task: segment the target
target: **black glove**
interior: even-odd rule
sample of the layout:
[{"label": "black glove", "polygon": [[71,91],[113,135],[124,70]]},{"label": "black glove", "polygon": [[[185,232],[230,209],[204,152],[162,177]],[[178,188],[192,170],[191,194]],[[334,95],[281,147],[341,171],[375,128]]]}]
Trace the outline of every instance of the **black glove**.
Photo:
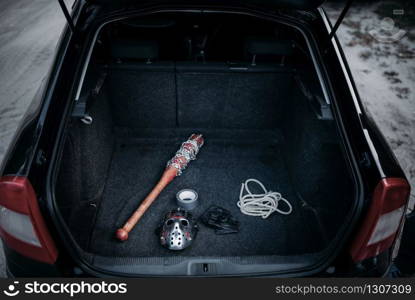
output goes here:
[{"label": "black glove", "polygon": [[203,223],[207,226],[215,229],[215,233],[219,235],[235,233],[239,233],[239,222],[233,217],[229,211],[221,207],[213,205],[206,210],[200,218]]}]

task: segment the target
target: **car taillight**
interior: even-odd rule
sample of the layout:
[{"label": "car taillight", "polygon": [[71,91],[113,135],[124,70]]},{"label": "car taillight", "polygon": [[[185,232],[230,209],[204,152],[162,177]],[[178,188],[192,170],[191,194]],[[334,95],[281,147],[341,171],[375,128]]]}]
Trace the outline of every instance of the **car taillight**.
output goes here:
[{"label": "car taillight", "polygon": [[5,176],[0,179],[0,234],[7,246],[23,255],[42,262],[53,264],[57,258],[58,252],[44,221],[39,208],[35,192],[27,177],[15,176]]},{"label": "car taillight", "polygon": [[372,202],[365,218],[363,224],[351,246],[351,254],[353,261],[358,262],[368,258],[376,256],[391,247],[400,228],[405,212],[406,205],[410,194],[410,187],[407,181],[401,178],[385,178],[380,181],[376,187],[373,196]]}]

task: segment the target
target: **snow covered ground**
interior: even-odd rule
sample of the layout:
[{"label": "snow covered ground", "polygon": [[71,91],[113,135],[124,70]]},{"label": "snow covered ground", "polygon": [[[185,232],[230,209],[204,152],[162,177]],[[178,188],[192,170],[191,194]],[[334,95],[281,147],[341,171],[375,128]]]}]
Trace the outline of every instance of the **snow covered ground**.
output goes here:
[{"label": "snow covered ground", "polygon": [[[382,40],[382,22],[387,17],[395,18],[391,12],[382,10],[384,3],[378,3],[367,5],[352,6],[337,34],[349,63],[360,96],[367,110],[371,115],[388,141],[412,185],[410,210],[412,210],[415,203],[415,26],[404,22],[401,28],[406,34],[395,42],[386,43],[375,38]],[[332,20],[338,16],[341,6],[326,6],[326,11]],[[413,7],[402,7],[407,14],[412,13],[413,19]],[[397,5],[392,5],[393,9],[401,7],[398,2]],[[401,21],[401,17],[397,15],[396,22]],[[397,28],[391,33],[398,32]],[[392,36],[385,33],[386,37]]]}]

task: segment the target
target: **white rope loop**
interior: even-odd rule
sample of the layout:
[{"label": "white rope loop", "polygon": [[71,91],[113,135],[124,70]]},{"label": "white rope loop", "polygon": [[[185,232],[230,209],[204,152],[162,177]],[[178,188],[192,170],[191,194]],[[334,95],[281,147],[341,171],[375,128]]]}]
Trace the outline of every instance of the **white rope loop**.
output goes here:
[{"label": "white rope loop", "polygon": [[[245,183],[242,183],[239,199],[237,205],[240,209],[242,213],[247,215],[254,216],[260,216],[264,219],[268,218],[273,212],[277,212],[284,215],[289,215],[292,211],[292,207],[287,199],[283,198],[281,194],[277,192],[267,191],[265,187],[259,180],[251,178],[246,180]],[[249,182],[255,183],[259,185],[263,191],[263,193],[257,194],[253,194],[250,190],[248,186]],[[288,206],[288,210],[285,211],[278,208],[279,202],[282,201]]]}]

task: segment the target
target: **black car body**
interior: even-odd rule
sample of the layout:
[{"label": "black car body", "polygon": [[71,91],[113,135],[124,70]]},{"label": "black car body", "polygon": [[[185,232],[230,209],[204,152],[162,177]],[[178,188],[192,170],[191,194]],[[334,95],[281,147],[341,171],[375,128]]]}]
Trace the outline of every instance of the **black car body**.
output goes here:
[{"label": "black car body", "polygon": [[[52,68],[28,111],[3,163],[0,185],[1,229],[9,276],[175,276],[383,276],[387,271],[397,247],[409,195],[409,184],[394,155],[376,126],[364,110],[337,38],[330,35],[332,28],[323,10],[318,7],[322,1],[270,0],[266,1],[151,1],[147,3],[133,0],[117,1],[75,1],[71,17],[67,15],[69,23],[62,35]],[[163,14],[179,19],[186,14],[194,23],[194,17],[214,15],[219,20],[221,16],[238,16],[254,18],[261,22],[274,22],[295,28],[306,43],[297,47],[299,53],[308,47],[307,61],[313,67],[322,90],[318,97],[308,97],[307,83],[299,79],[297,89],[309,99],[316,120],[328,120],[336,131],[344,163],[349,171],[350,188],[347,197],[354,199],[344,209],[344,218],[323,249],[303,255],[287,255],[270,260],[264,256],[262,261],[245,259],[203,256],[177,259],[177,263],[166,258],[168,267],[159,268],[156,258],[150,265],[139,259],[129,266],[122,258],[94,257],[84,251],[81,238],[73,237],[86,228],[84,222],[91,217],[82,206],[69,225],[57,198],[63,199],[65,195],[55,195],[55,186],[65,194],[65,184],[71,185],[71,176],[59,184],[58,167],[62,160],[75,164],[75,159],[67,159],[64,153],[67,132],[73,122],[87,123],[92,104],[78,100],[83,96],[82,88],[98,33],[105,24]],[[256,62],[251,60],[229,67],[226,71],[261,73],[256,67]],[[150,125],[154,119],[161,118],[156,127],[165,120],[167,112],[160,116],[153,111],[143,117]],[[245,128],[244,115],[239,113],[238,120],[226,119],[230,127]],[[320,178],[323,190],[336,182],[336,178],[326,178]],[[174,68],[189,76],[195,72],[175,63]],[[336,204],[323,214],[335,216]],[[317,166],[335,164],[334,161],[321,160]],[[263,61],[275,63],[267,52]],[[203,127],[216,129],[218,125],[210,123]],[[101,152],[101,147],[93,145],[90,150]],[[254,118],[260,124],[257,129],[269,126]],[[199,61],[200,51],[197,56],[190,55],[192,60]],[[300,163],[299,169],[306,169],[308,165]],[[319,208],[308,209],[319,215]],[[102,171],[97,165],[95,177]],[[77,222],[82,223],[82,229],[76,227]],[[259,42],[255,42],[253,48],[258,49]],[[322,216],[323,227],[328,225]],[[110,32],[121,32],[118,27]],[[343,175],[338,175],[339,181],[343,181]],[[130,120],[127,115],[121,122]],[[267,108],[260,112],[265,116]],[[338,193],[347,193],[339,188]],[[262,56],[258,54],[260,66]],[[300,156],[300,160],[306,160],[305,156]],[[216,57],[223,58],[219,52]],[[295,152],[296,147],[288,151]]]}]

